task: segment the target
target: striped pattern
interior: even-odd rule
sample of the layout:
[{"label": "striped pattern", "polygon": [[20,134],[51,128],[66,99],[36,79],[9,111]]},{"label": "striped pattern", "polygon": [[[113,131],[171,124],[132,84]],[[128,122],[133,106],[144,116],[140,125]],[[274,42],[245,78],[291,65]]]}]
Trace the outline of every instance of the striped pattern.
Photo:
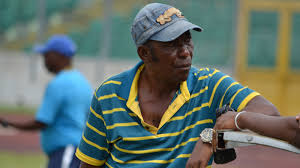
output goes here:
[{"label": "striped pattern", "polygon": [[[182,83],[177,93],[178,93],[162,118],[159,129],[144,122],[138,105],[137,94],[137,81],[144,64],[140,63],[135,67],[128,71],[113,77],[104,82],[95,93],[90,110],[91,112],[84,131],[81,142],[76,154],[78,158],[85,162],[95,166],[103,165],[108,168],[118,167],[131,168],[149,167],[154,168],[161,168],[168,167],[173,168],[184,167],[193,150],[194,146],[199,139],[200,132],[205,128],[214,126],[216,109],[226,104],[230,103],[231,107],[237,110],[243,109],[250,100],[259,94],[250,89],[242,86],[230,77],[217,70],[206,68],[200,69],[192,68],[188,80]],[[212,160],[211,160],[208,167],[210,167]]]}]

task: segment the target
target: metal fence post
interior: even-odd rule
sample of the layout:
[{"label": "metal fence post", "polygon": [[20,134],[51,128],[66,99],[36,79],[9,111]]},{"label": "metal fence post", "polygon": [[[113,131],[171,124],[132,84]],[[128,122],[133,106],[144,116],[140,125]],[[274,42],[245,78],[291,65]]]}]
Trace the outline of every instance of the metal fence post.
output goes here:
[{"label": "metal fence post", "polygon": [[98,82],[99,78],[102,82],[104,80],[105,76],[105,67],[109,58],[108,58],[111,54],[111,49],[112,29],[112,20],[113,2],[114,4],[113,0],[104,0],[103,15],[104,16],[103,21],[103,30],[101,33],[101,37],[99,37],[101,42],[100,50],[100,54],[98,58],[99,58],[96,64],[96,73],[95,78]]}]

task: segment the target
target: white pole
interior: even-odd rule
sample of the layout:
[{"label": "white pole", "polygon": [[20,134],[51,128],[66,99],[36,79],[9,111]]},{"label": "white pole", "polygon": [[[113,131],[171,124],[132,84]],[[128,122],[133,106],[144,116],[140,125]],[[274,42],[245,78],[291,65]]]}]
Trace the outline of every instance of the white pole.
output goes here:
[{"label": "white pole", "polygon": [[100,82],[102,82],[104,80],[105,76],[105,67],[107,63],[108,59],[108,58],[111,54],[111,49],[112,29],[112,16],[113,4],[113,0],[104,0],[104,4],[102,10],[104,18],[103,19],[103,28],[101,33],[101,37],[99,37],[101,42],[100,51],[100,56],[96,64],[96,75],[95,77],[96,81],[101,80]]},{"label": "white pole", "polygon": [[[45,0],[39,0],[38,5],[38,16],[39,26],[40,24],[39,30],[37,33],[37,42],[35,43],[40,43],[43,41],[45,34],[47,31],[47,27],[46,10],[46,4]],[[31,54],[30,53],[29,70],[30,71],[29,76],[30,82],[34,83],[36,81],[37,77],[38,68],[37,65],[37,57],[36,59],[37,54],[35,53]]]}]

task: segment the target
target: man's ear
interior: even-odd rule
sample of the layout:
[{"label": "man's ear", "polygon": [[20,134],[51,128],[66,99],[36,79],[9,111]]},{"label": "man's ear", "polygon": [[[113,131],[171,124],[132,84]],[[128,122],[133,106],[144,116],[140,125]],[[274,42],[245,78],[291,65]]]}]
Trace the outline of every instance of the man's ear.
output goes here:
[{"label": "man's ear", "polygon": [[151,57],[150,58],[151,51],[150,53],[150,48],[145,45],[142,45],[137,48],[137,52],[141,60],[143,60],[143,62],[148,62]]}]

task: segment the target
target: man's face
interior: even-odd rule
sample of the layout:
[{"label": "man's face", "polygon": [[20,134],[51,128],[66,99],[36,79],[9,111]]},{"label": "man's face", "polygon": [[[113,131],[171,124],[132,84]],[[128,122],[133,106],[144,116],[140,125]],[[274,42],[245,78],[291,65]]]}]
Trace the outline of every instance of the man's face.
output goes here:
[{"label": "man's face", "polygon": [[44,62],[45,66],[49,72],[54,73],[56,73],[57,69],[60,59],[60,55],[55,52],[49,51],[50,52],[46,52],[44,55]]},{"label": "man's face", "polygon": [[168,42],[150,41],[150,52],[152,57],[150,65],[151,69],[159,76],[165,79],[175,82],[181,82],[186,80],[188,76],[190,68],[191,68],[193,52],[194,46],[192,41],[190,32],[188,30],[176,39],[172,41]]}]

